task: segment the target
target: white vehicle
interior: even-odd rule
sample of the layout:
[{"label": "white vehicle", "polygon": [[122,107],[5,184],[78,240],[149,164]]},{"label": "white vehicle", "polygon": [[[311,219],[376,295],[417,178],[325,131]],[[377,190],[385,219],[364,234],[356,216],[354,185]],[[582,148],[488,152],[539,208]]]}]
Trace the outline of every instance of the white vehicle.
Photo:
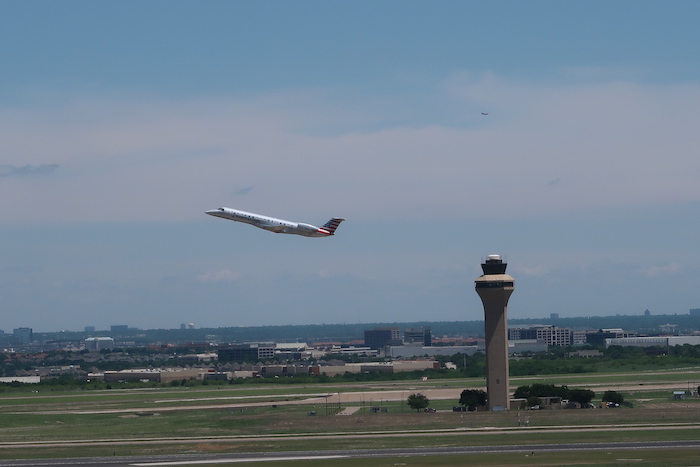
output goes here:
[{"label": "white vehicle", "polygon": [[293,234],[311,237],[325,237],[332,236],[341,222],[346,219],[340,218],[332,218],[320,228],[310,224],[294,222],[235,209],[223,207],[218,209],[206,211],[206,214],[252,225],[256,227],[276,233]]}]

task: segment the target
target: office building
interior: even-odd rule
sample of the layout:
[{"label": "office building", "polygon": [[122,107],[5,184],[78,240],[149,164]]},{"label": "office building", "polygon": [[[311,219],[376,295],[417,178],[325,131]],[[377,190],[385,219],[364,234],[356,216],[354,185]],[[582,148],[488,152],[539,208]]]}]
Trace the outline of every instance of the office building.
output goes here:
[{"label": "office building", "polygon": [[432,345],[431,331],[430,327],[425,327],[421,328],[409,328],[404,331],[404,344],[420,344],[424,346],[428,347]]},{"label": "office building", "polygon": [[601,329],[597,331],[588,331],[586,334],[586,343],[595,346],[604,346],[607,339],[618,339],[623,338],[636,337],[636,333],[625,331],[619,328],[609,328],[607,329]]},{"label": "office building", "polygon": [[381,350],[390,345],[402,345],[402,342],[400,334],[400,329],[397,327],[386,327],[382,328],[376,328],[372,330],[364,330],[364,344],[374,350]]},{"label": "office building", "polygon": [[218,353],[218,360],[221,362],[256,362],[274,359],[275,355],[275,343],[250,343],[248,344],[235,344],[219,348]]},{"label": "office building", "polygon": [[110,337],[91,337],[84,340],[86,350],[96,351],[105,349],[110,350],[114,349],[114,339]]},{"label": "office building", "polygon": [[33,340],[33,329],[26,327],[20,327],[22,328],[17,328],[13,330],[13,336],[18,344],[30,344]]}]

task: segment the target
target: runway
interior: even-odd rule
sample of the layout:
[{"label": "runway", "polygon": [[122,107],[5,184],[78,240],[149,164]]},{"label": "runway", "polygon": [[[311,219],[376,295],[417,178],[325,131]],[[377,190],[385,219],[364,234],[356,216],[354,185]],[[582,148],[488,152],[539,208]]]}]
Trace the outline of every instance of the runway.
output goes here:
[{"label": "runway", "polygon": [[121,467],[153,467],[209,465],[274,461],[313,460],[350,458],[431,456],[447,455],[497,453],[531,453],[561,451],[605,450],[610,451],[634,449],[632,450],[687,448],[700,448],[700,440],[688,441],[626,442],[547,444],[464,447],[429,447],[396,449],[307,451],[299,452],[251,453],[219,454],[195,454],[164,456],[96,457],[88,458],[17,460],[0,461],[0,467],[57,467],[62,466],[104,467],[108,466]]}]

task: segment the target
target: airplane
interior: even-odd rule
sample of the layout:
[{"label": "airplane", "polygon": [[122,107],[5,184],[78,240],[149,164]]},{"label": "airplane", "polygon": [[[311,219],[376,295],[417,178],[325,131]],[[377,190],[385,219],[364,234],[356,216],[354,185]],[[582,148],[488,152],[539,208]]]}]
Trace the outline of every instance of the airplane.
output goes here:
[{"label": "airplane", "polygon": [[214,210],[205,211],[206,214],[239,222],[246,223],[265,230],[276,233],[293,234],[309,237],[325,237],[332,236],[341,222],[346,219],[333,217],[320,228],[306,223],[299,223],[234,209],[230,208],[222,207]]}]

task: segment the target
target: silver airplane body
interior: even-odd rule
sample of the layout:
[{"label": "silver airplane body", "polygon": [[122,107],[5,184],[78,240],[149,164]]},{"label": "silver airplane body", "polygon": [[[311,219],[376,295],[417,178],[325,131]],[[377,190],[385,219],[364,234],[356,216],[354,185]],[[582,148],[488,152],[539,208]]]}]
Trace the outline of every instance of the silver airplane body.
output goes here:
[{"label": "silver airplane body", "polygon": [[277,233],[293,234],[311,237],[326,237],[334,235],[335,231],[341,222],[346,219],[340,218],[333,218],[321,227],[317,227],[309,224],[294,222],[262,215],[230,208],[223,207],[214,210],[204,211],[208,214],[213,216],[249,224],[262,229]]}]

